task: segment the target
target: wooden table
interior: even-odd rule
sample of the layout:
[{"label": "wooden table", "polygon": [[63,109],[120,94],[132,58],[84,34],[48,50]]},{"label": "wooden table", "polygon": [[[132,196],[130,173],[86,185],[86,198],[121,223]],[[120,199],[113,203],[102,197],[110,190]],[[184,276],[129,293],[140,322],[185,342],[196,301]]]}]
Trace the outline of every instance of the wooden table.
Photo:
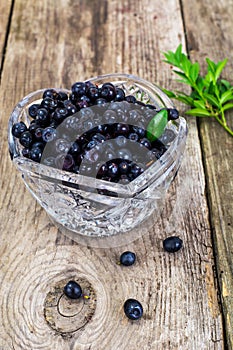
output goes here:
[{"label": "wooden table", "polygon": [[[174,50],[181,42],[193,61],[198,59],[204,72],[206,55],[215,61],[230,57],[224,76],[233,82],[233,2],[228,0],[185,1],[171,0],[108,0],[42,0],[38,1],[22,0],[2,0],[0,4],[0,48],[1,52],[0,127],[1,218],[0,223],[0,350],[69,350],[112,350],[119,349],[198,350],[233,349],[233,260],[232,161],[233,140],[214,120],[197,120],[193,117],[188,117],[189,133],[185,155],[180,171],[169,192],[161,218],[143,237],[125,246],[109,249],[98,249],[78,244],[61,234],[51,222],[46,214],[26,190],[8,155],[7,126],[9,116],[16,102],[31,91],[47,87],[69,87],[73,82],[83,80],[96,75],[114,72],[132,73],[166,88],[182,89],[170,67],[163,62],[163,51]],[[61,298],[61,288],[70,277],[81,280],[90,288],[91,298],[86,301],[89,309],[84,312],[63,300],[57,310],[57,298]],[[138,322],[130,322],[123,313],[123,302],[130,297],[138,299],[144,307],[144,317]],[[184,241],[184,248],[175,254],[169,254],[163,251],[162,240],[170,235],[179,235]],[[116,263],[119,256],[127,248],[137,253],[137,263],[130,268],[123,268]],[[177,105],[183,115],[185,110],[184,105]]]}]

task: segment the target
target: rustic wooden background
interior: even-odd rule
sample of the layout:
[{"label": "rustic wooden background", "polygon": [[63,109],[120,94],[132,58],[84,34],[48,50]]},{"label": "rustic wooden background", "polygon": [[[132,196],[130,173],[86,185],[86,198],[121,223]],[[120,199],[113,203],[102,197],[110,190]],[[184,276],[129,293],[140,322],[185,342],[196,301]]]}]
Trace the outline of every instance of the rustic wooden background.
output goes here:
[{"label": "rustic wooden background", "polygon": [[[115,350],[119,349],[178,350],[216,350],[233,348],[233,303],[232,252],[233,240],[232,217],[232,159],[233,141],[216,122],[207,120],[197,121],[192,117],[188,118],[189,134],[185,156],[179,173],[169,192],[161,218],[143,237],[132,243],[121,247],[109,249],[99,249],[75,243],[60,233],[51,223],[45,213],[26,190],[8,155],[7,136],[7,124],[9,116],[16,102],[31,91],[47,87],[69,87],[73,82],[101,74],[113,72],[133,73],[167,88],[181,88],[168,65],[162,62],[162,51],[173,50],[181,43],[192,59],[200,62],[204,73],[206,55],[216,61],[229,56],[229,62],[224,75],[233,82],[233,0],[184,1],[172,0],[163,1],[153,0],[56,0],[6,0],[0,2],[0,39],[1,61],[0,114],[0,177],[1,181],[0,204],[1,208],[0,235],[0,350]],[[62,287],[69,278],[75,278],[86,286],[91,298],[82,305],[70,303],[61,296]],[[143,304],[144,316],[139,322],[130,322],[123,314],[123,302],[130,297],[138,299]],[[168,235],[179,235],[184,241],[184,248],[176,254],[164,253],[161,242]],[[127,249],[135,251],[138,257],[136,265],[129,268],[123,268],[116,263],[121,252]],[[184,107],[179,104],[180,111],[184,114]]]}]

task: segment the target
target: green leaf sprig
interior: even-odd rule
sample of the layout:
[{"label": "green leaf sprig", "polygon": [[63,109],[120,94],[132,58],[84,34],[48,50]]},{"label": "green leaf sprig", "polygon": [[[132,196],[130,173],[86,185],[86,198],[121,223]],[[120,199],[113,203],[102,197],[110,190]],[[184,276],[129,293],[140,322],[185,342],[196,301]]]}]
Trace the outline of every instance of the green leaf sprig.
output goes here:
[{"label": "green leaf sprig", "polygon": [[157,113],[155,115],[150,121],[146,129],[147,131],[147,138],[152,142],[158,138],[162,135],[164,131],[168,121],[168,112],[166,109],[162,109]]},{"label": "green leaf sprig", "polygon": [[233,131],[227,124],[225,116],[225,111],[233,108],[233,86],[226,79],[220,79],[220,75],[227,62],[227,58],[222,61],[215,63],[208,58],[206,58],[207,66],[207,74],[203,77],[199,74],[200,66],[198,62],[192,63],[186,55],[182,51],[182,46],[180,43],[175,52],[170,51],[163,53],[166,59],[165,62],[179,69],[177,71],[174,67],[173,71],[179,76],[178,81],[191,87],[192,91],[189,95],[181,91],[176,91],[174,92],[166,89],[162,89],[168,96],[184,103],[191,107],[185,114],[201,117],[214,117],[220,125],[233,137]]}]

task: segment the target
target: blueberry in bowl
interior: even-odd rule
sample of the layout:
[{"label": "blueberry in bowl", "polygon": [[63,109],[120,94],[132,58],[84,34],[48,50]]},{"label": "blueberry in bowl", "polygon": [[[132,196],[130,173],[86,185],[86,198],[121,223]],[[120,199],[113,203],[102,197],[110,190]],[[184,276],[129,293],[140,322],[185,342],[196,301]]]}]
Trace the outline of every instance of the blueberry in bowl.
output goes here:
[{"label": "blueberry in bowl", "polygon": [[8,131],[9,149],[13,162],[22,175],[24,183],[32,194],[55,222],[76,234],[92,237],[109,237],[134,230],[153,213],[159,213],[167,190],[179,168],[185,147],[187,132],[187,125],[169,98],[155,85],[133,75],[119,74],[111,74],[94,78],[81,82],[75,82],[69,90],[52,88],[35,91],[23,98],[17,105],[10,116]]}]

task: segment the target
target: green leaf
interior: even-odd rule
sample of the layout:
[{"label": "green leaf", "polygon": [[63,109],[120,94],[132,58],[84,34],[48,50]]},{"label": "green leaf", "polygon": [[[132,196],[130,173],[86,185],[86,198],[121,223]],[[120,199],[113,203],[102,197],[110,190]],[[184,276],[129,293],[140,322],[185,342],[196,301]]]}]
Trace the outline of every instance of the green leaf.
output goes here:
[{"label": "green leaf", "polygon": [[187,95],[187,94],[181,91],[176,91],[176,99],[180,101],[185,103],[186,104],[193,106],[193,97],[192,99],[191,95]]},{"label": "green leaf", "polygon": [[178,45],[178,46],[175,53],[176,58],[179,63],[181,61],[182,49],[182,44]]},{"label": "green leaf", "polygon": [[227,90],[231,88],[231,86],[230,82],[226,81],[228,80],[222,79],[221,78],[220,82]]},{"label": "green leaf", "polygon": [[217,107],[220,108],[221,108],[221,104],[219,102],[216,97],[210,94],[205,93],[204,96],[212,105]]},{"label": "green leaf", "polygon": [[155,140],[160,137],[163,133],[168,121],[168,113],[167,109],[162,109],[152,118],[148,124],[147,129],[146,127],[147,133],[147,137],[151,142]]},{"label": "green leaf", "polygon": [[219,61],[217,64],[215,74],[215,79],[217,82],[217,78],[218,79],[220,75],[228,60],[227,58],[222,61]]},{"label": "green leaf", "polygon": [[208,58],[206,58],[206,60],[208,67],[208,72],[211,72],[214,77],[216,69],[216,64]]},{"label": "green leaf", "polygon": [[222,109],[222,111],[229,110],[227,109],[232,109],[233,107],[233,103],[229,103],[225,105],[224,105]]},{"label": "green leaf", "polygon": [[209,88],[210,83],[213,82],[214,77],[213,76],[212,72],[209,71],[205,76],[203,80],[203,83],[205,87]]},{"label": "green leaf", "polygon": [[172,51],[168,51],[166,54],[165,52],[163,53],[165,57],[168,60],[163,61],[165,62],[172,65],[179,67],[179,61],[177,61],[177,59],[175,55]]},{"label": "green leaf", "polygon": [[214,85],[213,86],[213,92],[217,98],[218,102],[220,99],[220,95],[221,93],[218,85],[216,84]]},{"label": "green leaf", "polygon": [[207,68],[207,73],[204,77],[200,75],[200,67],[198,62],[192,63],[186,55],[182,51],[182,46],[180,43],[175,52],[169,51],[163,54],[167,60],[166,62],[178,68],[177,70],[173,70],[179,77],[181,79],[175,79],[179,82],[183,83],[192,87],[191,95],[187,95],[179,91],[174,92],[168,90],[166,93],[170,97],[180,101],[194,108],[191,109],[186,112],[187,115],[192,115],[200,117],[214,117],[231,136],[233,136],[233,130],[227,125],[224,112],[229,109],[233,109],[233,87],[227,80],[219,78],[227,62],[227,58],[216,63],[209,58],[206,58]]},{"label": "green leaf", "polygon": [[205,102],[202,100],[194,100],[193,103],[194,106],[201,109],[206,109]]},{"label": "green leaf", "polygon": [[197,99],[198,101],[201,97],[202,100],[202,98],[197,91],[193,90],[190,95],[195,101]]},{"label": "green leaf", "polygon": [[180,81],[185,83],[189,85],[191,85],[190,81],[189,80],[184,73],[183,73],[179,71],[174,70],[174,72],[182,78],[182,80],[180,80]]},{"label": "green leaf", "polygon": [[191,65],[189,73],[191,78],[194,81],[192,82],[196,82],[197,79],[199,74],[200,67],[198,63],[197,62]]},{"label": "green leaf", "polygon": [[198,85],[199,90],[202,90],[204,86],[204,79],[199,75],[196,81],[197,87]]},{"label": "green leaf", "polygon": [[176,98],[176,100],[178,100],[190,106],[193,106],[193,99],[191,97],[187,96],[185,96],[177,95]]},{"label": "green leaf", "polygon": [[175,98],[176,96],[177,95],[173,92],[164,88],[162,88],[162,90],[167,96],[171,98]]},{"label": "green leaf", "polygon": [[191,63],[187,56],[184,54],[181,55],[180,67],[184,72],[187,76],[190,75]]},{"label": "green leaf", "polygon": [[220,102],[222,104],[226,103],[228,101],[233,100],[233,92],[230,90],[229,90],[225,92],[221,95]]},{"label": "green leaf", "polygon": [[206,117],[211,116],[210,112],[209,112],[205,109],[198,108],[195,108],[191,109],[185,112],[185,114],[191,115],[194,116]]}]

